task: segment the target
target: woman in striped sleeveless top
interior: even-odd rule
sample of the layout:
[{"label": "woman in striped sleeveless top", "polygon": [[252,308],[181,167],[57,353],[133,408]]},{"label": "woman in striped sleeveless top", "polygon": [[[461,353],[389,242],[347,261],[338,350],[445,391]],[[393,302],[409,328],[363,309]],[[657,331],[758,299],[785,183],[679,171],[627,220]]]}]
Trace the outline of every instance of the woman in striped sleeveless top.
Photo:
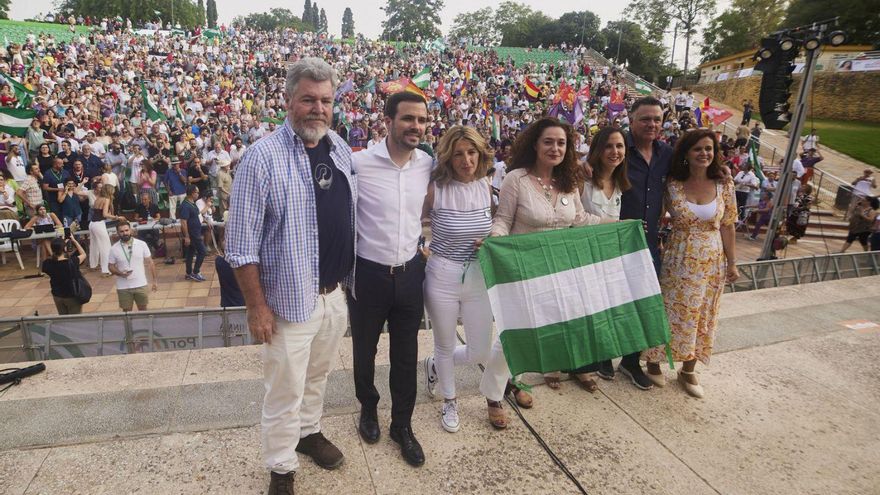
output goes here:
[{"label": "woman in striped sleeveless top", "polygon": [[[484,279],[476,258],[477,247],[489,233],[492,225],[491,185],[485,175],[492,162],[492,155],[484,138],[472,127],[456,126],[448,130],[438,145],[438,163],[429,186],[422,218],[429,218],[432,236],[424,286],[425,303],[434,334],[434,355],[424,361],[428,393],[433,397],[436,386],[444,399],[441,414],[441,425],[449,432],[459,431],[459,421],[455,387],[454,366],[487,362],[492,342],[492,314]],[[489,420],[499,429],[507,426],[507,415],[495,413]],[[459,316],[463,324],[467,345],[457,345],[457,325]],[[506,380],[506,368],[497,372],[505,375],[494,379]]]}]

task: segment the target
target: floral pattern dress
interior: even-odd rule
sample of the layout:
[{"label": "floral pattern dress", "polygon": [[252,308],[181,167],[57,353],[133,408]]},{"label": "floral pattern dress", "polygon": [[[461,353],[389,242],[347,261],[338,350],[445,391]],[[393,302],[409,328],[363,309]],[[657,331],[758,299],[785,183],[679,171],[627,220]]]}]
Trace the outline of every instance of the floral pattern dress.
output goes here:
[{"label": "floral pattern dress", "polygon": [[[726,182],[717,184],[715,215],[708,220],[700,219],[688,206],[682,182],[669,179],[664,201],[666,209],[671,215],[672,230],[664,249],[660,279],[660,283],[665,306],[671,329],[670,345],[674,361],[689,361],[697,358],[702,364],[708,364],[713,348],[721,296],[725,282],[727,265],[723,249],[720,227],[734,225],[737,217],[737,207],[732,183]],[[656,347],[643,352],[643,360],[656,363],[665,360],[665,347]]]}]

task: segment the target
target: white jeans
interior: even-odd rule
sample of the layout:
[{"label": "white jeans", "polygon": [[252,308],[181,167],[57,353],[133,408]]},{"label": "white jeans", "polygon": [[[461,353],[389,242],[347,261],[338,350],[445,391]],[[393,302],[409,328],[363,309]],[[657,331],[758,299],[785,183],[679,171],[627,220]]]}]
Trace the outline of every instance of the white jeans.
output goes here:
[{"label": "white jeans", "polygon": [[104,220],[99,221],[93,221],[89,223],[89,266],[93,269],[100,265],[101,272],[106,274],[109,273],[109,257],[111,246],[110,237]]},{"label": "white jeans", "polygon": [[172,220],[174,220],[177,218],[176,215],[177,206],[185,200],[186,194],[174,195],[169,194],[168,198],[169,202],[169,215]]},{"label": "white jeans", "polygon": [[[434,255],[427,262],[424,287],[425,304],[431,321],[434,338],[435,364],[437,372],[440,392],[446,400],[456,398],[454,371],[454,366],[470,364],[487,363],[492,339],[492,314],[487,291],[478,261],[473,261],[467,265]],[[466,338],[466,345],[457,345],[456,331],[458,316],[461,316]]]},{"label": "white jeans", "polygon": [[266,392],[262,411],[261,432],[262,454],[267,468],[278,473],[294,472],[299,466],[295,449],[300,438],[321,431],[320,422],[323,411],[323,398],[328,375],[338,356],[339,343],[346,330],[348,312],[343,290],[339,288],[324,297],[319,294],[315,309],[309,321],[304,323],[290,322],[275,316],[276,331],[271,343],[263,345],[263,367]]}]

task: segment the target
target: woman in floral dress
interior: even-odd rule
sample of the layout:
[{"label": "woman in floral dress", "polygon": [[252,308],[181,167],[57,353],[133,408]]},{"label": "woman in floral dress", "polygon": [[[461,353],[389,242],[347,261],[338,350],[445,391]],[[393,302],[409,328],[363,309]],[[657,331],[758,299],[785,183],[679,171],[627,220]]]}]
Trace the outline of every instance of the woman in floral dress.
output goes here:
[{"label": "woman in floral dress", "polygon": [[[718,143],[713,132],[708,130],[696,130],[685,134],[675,147],[666,192],[665,207],[672,217],[672,231],[664,249],[660,282],[672,335],[670,344],[674,361],[682,361],[682,367],[678,374],[678,380],[689,394],[695,397],[703,397],[703,391],[694,372],[697,360],[707,366],[713,347],[720,299],[725,283],[735,281],[739,276],[735,261],[735,240],[734,229],[737,213],[733,184],[724,178],[721,166],[721,155]],[[665,357],[665,348],[659,347],[645,351],[643,357],[648,363],[648,376],[656,385],[663,386],[664,380],[659,364]]]}]

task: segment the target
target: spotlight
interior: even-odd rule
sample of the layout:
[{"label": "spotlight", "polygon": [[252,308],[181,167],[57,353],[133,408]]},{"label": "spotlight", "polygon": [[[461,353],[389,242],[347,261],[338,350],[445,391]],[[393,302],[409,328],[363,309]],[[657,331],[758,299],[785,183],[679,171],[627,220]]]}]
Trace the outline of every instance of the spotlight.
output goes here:
[{"label": "spotlight", "polygon": [[821,45],[819,38],[814,35],[807,39],[804,43],[804,48],[811,51],[816,49]]},{"label": "spotlight", "polygon": [[791,50],[794,46],[794,42],[793,40],[789,38],[784,38],[780,43],[780,47],[783,51],[787,51]]},{"label": "spotlight", "polygon": [[770,49],[765,48],[759,51],[759,56],[763,61],[772,57],[773,53]]},{"label": "spotlight", "polygon": [[833,46],[839,46],[843,44],[846,40],[846,33],[839,31],[834,31],[829,34],[827,38],[829,43]]}]

